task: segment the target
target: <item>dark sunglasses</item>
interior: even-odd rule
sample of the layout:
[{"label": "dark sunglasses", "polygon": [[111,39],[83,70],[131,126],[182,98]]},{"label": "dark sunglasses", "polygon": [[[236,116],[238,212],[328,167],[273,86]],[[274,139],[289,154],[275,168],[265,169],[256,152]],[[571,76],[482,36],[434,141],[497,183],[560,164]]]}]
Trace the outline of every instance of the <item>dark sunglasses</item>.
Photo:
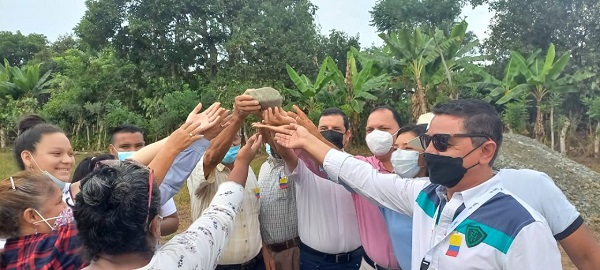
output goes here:
[{"label": "dark sunglasses", "polygon": [[484,138],[491,139],[490,136],[483,134],[435,134],[433,135],[423,134],[419,136],[422,148],[426,150],[429,144],[433,142],[433,145],[436,150],[440,152],[445,152],[447,149],[449,140],[454,137],[459,138]]}]

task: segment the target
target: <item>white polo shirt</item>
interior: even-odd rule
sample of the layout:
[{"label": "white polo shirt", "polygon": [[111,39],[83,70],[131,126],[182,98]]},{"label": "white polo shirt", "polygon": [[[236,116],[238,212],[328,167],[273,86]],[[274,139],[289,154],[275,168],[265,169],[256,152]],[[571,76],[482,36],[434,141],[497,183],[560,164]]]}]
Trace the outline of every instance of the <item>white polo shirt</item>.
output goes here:
[{"label": "white polo shirt", "polygon": [[[413,242],[412,269],[420,269],[422,260],[427,257],[430,264],[428,269],[562,269],[559,251],[551,232],[544,218],[525,203],[514,196],[502,186],[502,173],[498,174],[489,180],[473,188],[453,194],[451,200],[447,201],[445,188],[427,181],[401,178],[394,174],[380,174],[367,163],[358,160],[347,154],[331,149],[325,158],[324,167],[331,180],[341,181],[361,195],[383,206],[413,217]],[[493,194],[488,198],[484,198],[486,194]]]}]

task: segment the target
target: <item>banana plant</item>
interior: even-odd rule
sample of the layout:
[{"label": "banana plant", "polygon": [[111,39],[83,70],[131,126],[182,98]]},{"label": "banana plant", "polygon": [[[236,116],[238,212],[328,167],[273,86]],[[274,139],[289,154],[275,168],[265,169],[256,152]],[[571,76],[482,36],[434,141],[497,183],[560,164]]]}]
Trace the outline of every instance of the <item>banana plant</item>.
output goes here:
[{"label": "banana plant", "polygon": [[[412,118],[416,121],[419,116],[428,111],[427,88],[434,86],[428,82],[439,68],[433,65],[451,46],[460,41],[457,37],[446,38],[442,31],[435,31],[432,36],[425,33],[419,28],[415,30],[403,29],[389,34],[383,33],[378,36],[385,41],[384,53],[393,59],[384,60],[386,64],[393,65],[396,69],[408,71],[414,86],[414,92],[411,99],[412,103]],[[383,60],[381,56],[377,59]]]},{"label": "banana plant", "polygon": [[490,94],[484,100],[488,102],[494,102],[495,104],[502,105],[512,101],[520,99],[523,95],[529,92],[530,85],[526,83],[519,83],[518,78],[516,78],[520,75],[519,68],[513,58],[510,58],[508,63],[505,68],[503,77],[500,81],[480,67],[470,63],[463,66],[471,72],[482,77],[483,82],[469,83],[467,86],[480,89],[490,89]]},{"label": "banana plant", "polygon": [[48,79],[52,72],[50,70],[44,74],[40,76],[40,68],[41,64],[35,64],[33,65],[27,65],[23,67],[19,68],[15,67],[11,68],[12,78],[12,82],[15,87],[15,94],[18,95],[14,98],[27,97],[37,97],[43,94],[50,93],[48,88],[52,81]]},{"label": "banana plant", "polygon": [[290,66],[286,64],[287,73],[297,89],[287,89],[287,92],[291,95],[300,99],[304,106],[301,106],[302,109],[309,112],[309,116],[313,121],[318,116],[323,108],[323,104],[317,100],[318,95],[322,100],[324,96],[329,96],[321,92],[325,92],[334,75],[327,71],[330,62],[334,62],[332,58],[328,56],[322,63],[317,77],[313,83],[306,75],[300,75]]},{"label": "banana plant", "polygon": [[514,51],[511,52],[511,57],[515,62],[520,72],[525,78],[526,81],[529,85],[530,95],[535,99],[536,105],[536,122],[534,130],[535,138],[540,141],[545,137],[544,120],[543,105],[546,97],[552,93],[564,93],[570,90],[572,83],[586,79],[594,75],[586,72],[578,72],[572,75],[567,75],[563,74],[564,69],[568,63],[571,55],[570,50],[562,54],[555,62],[556,53],[554,44],[550,44],[548,51],[544,59],[536,55],[532,59],[531,55],[528,60],[518,52]]},{"label": "banana plant", "polygon": [[345,74],[341,71],[333,60],[327,61],[328,70],[332,76],[331,79],[336,88],[345,94],[345,103],[341,108],[350,113],[352,133],[358,135],[357,130],[359,126],[359,116],[363,111],[366,102],[378,100],[375,92],[384,89],[389,82],[391,77],[387,74],[375,75],[373,67],[374,63],[372,60],[364,60],[361,62],[362,68],[359,72],[356,59],[359,51],[352,47],[347,53],[346,68]]},{"label": "banana plant", "polygon": [[4,99],[8,95],[12,95],[12,91],[15,87],[15,86],[11,81],[11,72],[12,66],[11,68],[10,64],[7,59],[4,59],[4,65],[0,64],[0,100]]}]

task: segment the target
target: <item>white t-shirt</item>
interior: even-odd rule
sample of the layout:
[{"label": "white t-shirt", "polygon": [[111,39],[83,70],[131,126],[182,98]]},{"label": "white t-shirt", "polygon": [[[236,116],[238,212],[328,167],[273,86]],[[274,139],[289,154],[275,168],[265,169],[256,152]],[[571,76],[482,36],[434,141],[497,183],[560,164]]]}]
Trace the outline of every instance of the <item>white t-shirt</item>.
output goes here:
[{"label": "white t-shirt", "polygon": [[6,242],[6,240],[4,239],[0,239],[0,249],[3,249]]},{"label": "white t-shirt", "polygon": [[571,234],[583,224],[583,220],[579,213],[549,176],[544,173],[538,171],[523,169],[518,170],[512,169],[501,169],[502,179],[503,186],[520,199],[525,202],[538,212],[547,220],[553,235],[558,240],[562,240]]},{"label": "white t-shirt", "polygon": [[171,215],[177,212],[177,209],[173,199],[174,198],[170,198],[166,203],[161,206],[161,215],[162,217],[166,217]]}]

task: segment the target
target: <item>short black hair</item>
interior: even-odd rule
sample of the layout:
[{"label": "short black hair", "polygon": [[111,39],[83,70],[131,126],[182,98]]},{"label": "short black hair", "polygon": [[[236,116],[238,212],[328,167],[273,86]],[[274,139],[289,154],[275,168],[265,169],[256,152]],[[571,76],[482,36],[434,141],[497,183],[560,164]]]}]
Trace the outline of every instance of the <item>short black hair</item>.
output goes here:
[{"label": "short black hair", "polygon": [[[481,100],[473,99],[464,99],[460,100],[453,100],[445,103],[439,104],[432,110],[435,115],[448,115],[460,117],[464,119],[464,129],[466,133],[487,135],[492,140],[496,143],[497,147],[489,166],[493,166],[493,163],[497,156],[503,139],[503,128],[501,119],[495,108],[488,103]],[[482,138],[472,138],[473,145],[478,145],[483,143],[488,139]]]},{"label": "short black hair", "polygon": [[427,124],[420,124],[418,125],[411,123],[403,126],[402,126],[398,132],[398,135],[409,132],[413,132],[416,136],[419,136],[427,132]]},{"label": "short black hair", "polygon": [[81,180],[95,169],[98,162],[105,160],[112,160],[117,159],[113,155],[109,154],[102,154],[92,157],[87,157],[82,160],[75,169],[72,178],[71,183],[75,183]]},{"label": "short black hair", "polygon": [[[84,250],[84,255],[87,260],[97,260],[101,254],[114,255],[133,253],[142,253],[151,258],[155,251],[155,246],[149,243],[147,238],[149,233],[149,223],[158,215],[160,206],[160,193],[157,183],[149,183],[150,172],[147,167],[130,161],[117,161],[115,165],[101,167],[93,171],[87,176],[81,180],[80,191],[76,196],[75,204],[73,208],[73,214]],[[149,196],[149,184],[153,184],[152,198],[148,208]]]},{"label": "short black hair", "polygon": [[349,118],[341,109],[333,107],[332,108],[328,108],[322,111],[320,118],[326,116],[334,115],[338,115],[342,116],[344,124],[344,126],[347,132],[349,129]]},{"label": "short black hair", "polygon": [[386,105],[381,105],[383,106],[378,106],[373,109],[370,113],[371,114],[376,111],[385,110],[387,110],[391,112],[395,121],[396,121],[399,127],[402,127],[401,118],[400,114],[396,110],[391,107]]},{"label": "short black hair", "polygon": [[46,134],[65,133],[59,127],[49,124],[41,117],[37,115],[28,115],[21,119],[18,124],[19,134],[15,140],[13,152],[17,165],[20,170],[25,170],[25,165],[21,156],[22,151],[26,151],[35,152],[36,146],[40,141],[42,136]]},{"label": "short black hair", "polygon": [[114,136],[119,133],[139,133],[143,134],[143,130],[139,127],[134,125],[125,124],[116,127],[111,130],[111,142],[114,143]]}]

